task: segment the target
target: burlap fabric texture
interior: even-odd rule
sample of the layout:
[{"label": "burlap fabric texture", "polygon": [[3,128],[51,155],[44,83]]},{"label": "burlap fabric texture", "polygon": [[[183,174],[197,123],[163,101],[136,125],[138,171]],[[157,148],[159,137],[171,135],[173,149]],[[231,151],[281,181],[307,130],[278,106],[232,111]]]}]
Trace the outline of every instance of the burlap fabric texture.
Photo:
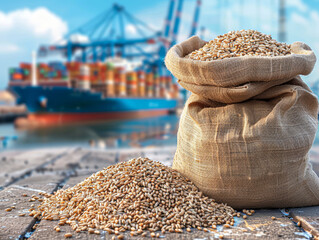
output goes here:
[{"label": "burlap fabric texture", "polygon": [[171,48],[167,54],[165,61],[167,67],[179,81],[180,85],[192,93],[186,103],[181,116],[178,134],[177,150],[174,158],[173,167],[191,180],[207,195],[219,202],[224,202],[235,208],[268,208],[295,207],[319,205],[319,179],[312,169],[308,154],[314,140],[318,124],[318,102],[316,97],[298,75],[308,75],[312,70],[316,61],[313,51],[304,43],[296,42],[291,45],[293,54],[279,57],[260,57],[256,56],[232,58],[207,62],[183,58],[189,53],[203,46],[206,42],[195,36]]}]

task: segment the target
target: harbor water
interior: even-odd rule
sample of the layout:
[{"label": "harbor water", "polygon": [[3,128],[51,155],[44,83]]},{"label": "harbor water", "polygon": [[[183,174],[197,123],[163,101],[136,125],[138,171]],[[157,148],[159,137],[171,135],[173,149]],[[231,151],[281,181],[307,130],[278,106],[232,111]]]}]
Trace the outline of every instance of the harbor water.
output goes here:
[{"label": "harbor water", "polygon": [[[169,115],[152,118],[117,121],[100,123],[80,124],[42,128],[26,129],[16,129],[12,123],[0,124],[0,151],[8,149],[22,149],[56,147],[91,147],[101,149],[160,146],[175,146],[177,143],[177,134],[179,117],[175,115]],[[319,130],[317,132],[314,144],[319,146]]]},{"label": "harbor water", "polygon": [[86,147],[91,147],[103,149],[112,148],[144,147],[159,146],[176,145],[177,138],[176,137],[178,126],[179,117],[175,115],[168,115],[154,118],[139,119],[99,123],[83,124],[78,124],[54,127],[29,129],[15,129],[13,123],[4,124],[0,124],[0,150],[11,149],[40,148],[73,146]]}]

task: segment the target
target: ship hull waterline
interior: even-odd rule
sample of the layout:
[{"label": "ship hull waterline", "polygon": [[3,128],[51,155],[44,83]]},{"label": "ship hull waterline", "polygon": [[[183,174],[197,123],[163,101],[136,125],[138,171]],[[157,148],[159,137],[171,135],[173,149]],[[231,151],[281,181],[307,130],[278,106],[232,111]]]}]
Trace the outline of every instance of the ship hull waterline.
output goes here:
[{"label": "ship hull waterline", "polygon": [[124,112],[95,113],[32,113],[28,114],[26,118],[19,118],[15,120],[15,126],[19,128],[28,127],[40,127],[61,125],[65,125],[77,123],[87,123],[107,121],[112,121],[134,119],[138,119],[155,117],[168,115],[170,110],[164,109],[162,110],[155,110]]}]

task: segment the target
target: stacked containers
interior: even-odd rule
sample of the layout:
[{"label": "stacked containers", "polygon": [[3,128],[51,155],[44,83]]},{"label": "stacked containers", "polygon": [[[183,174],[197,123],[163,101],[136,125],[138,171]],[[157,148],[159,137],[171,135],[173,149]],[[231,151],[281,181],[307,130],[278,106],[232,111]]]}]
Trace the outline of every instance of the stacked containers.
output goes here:
[{"label": "stacked containers", "polygon": [[127,85],[126,76],[126,72],[124,67],[118,67],[118,96],[123,97],[123,96],[127,96]]},{"label": "stacked containers", "polygon": [[10,81],[22,81],[23,79],[23,74],[24,70],[20,68],[9,68],[9,75]]},{"label": "stacked containers", "polygon": [[147,96],[149,97],[153,97],[154,87],[153,89],[154,85],[153,87],[154,83],[154,76],[152,72],[148,72],[146,75],[146,86]]},{"label": "stacked containers", "polygon": [[128,95],[134,97],[138,96],[137,95],[137,82],[138,78],[137,76],[137,72],[133,71],[127,73],[127,87]]},{"label": "stacked containers", "polygon": [[76,80],[80,74],[80,68],[82,63],[80,62],[68,62],[65,64],[67,69],[69,73],[69,78],[72,80]]},{"label": "stacked containers", "polygon": [[[45,81],[53,79],[54,80],[62,80],[60,79],[66,80],[68,79],[67,74],[68,72],[64,64],[60,62],[50,62],[49,64],[43,63],[41,63],[37,64],[37,75],[40,81]],[[27,81],[31,82],[32,65],[28,63],[20,63],[20,68],[10,68],[9,71],[10,80],[16,81],[19,80]]]},{"label": "stacked containers", "polygon": [[168,89],[172,89],[173,81],[172,77],[169,75],[165,77],[166,79],[166,88]]},{"label": "stacked containers", "polygon": [[146,93],[145,88],[145,72],[141,70],[137,72],[138,76],[138,96],[143,97],[145,97]]},{"label": "stacked containers", "polygon": [[50,68],[47,64],[43,63],[38,63],[37,66],[37,76],[38,76],[40,81],[45,80],[49,77],[48,72],[49,74]]},{"label": "stacked containers", "polygon": [[154,76],[154,93],[155,97],[160,97],[160,79],[158,73],[155,73]]},{"label": "stacked containers", "polygon": [[80,75],[78,77],[77,87],[80,89],[90,90],[90,67],[88,65],[84,64],[80,66]]},{"label": "stacked containers", "polygon": [[47,65],[49,65],[50,71],[48,74],[48,78],[51,78],[59,80],[68,80],[67,68],[66,67],[62,62],[54,61],[55,62],[51,62]]},{"label": "stacked containers", "polygon": [[31,77],[32,65],[28,63],[20,63],[20,68],[23,69],[23,80],[26,81],[31,81]]},{"label": "stacked containers", "polygon": [[114,67],[114,75],[115,93],[116,96],[119,96],[120,84],[120,68],[118,67]]},{"label": "stacked containers", "polygon": [[99,68],[98,83],[104,84],[106,82],[106,78],[107,66],[106,64],[102,64]]},{"label": "stacked containers", "polygon": [[105,66],[105,82],[107,87],[106,92],[107,96],[115,96],[116,92],[115,91],[115,78],[114,67],[112,63],[107,63]]},{"label": "stacked containers", "polygon": [[173,83],[172,86],[173,92],[172,90],[173,95],[172,93],[172,98],[173,98],[177,99],[179,96],[179,89],[177,84],[175,83]]},{"label": "stacked containers", "polygon": [[98,83],[98,79],[99,73],[98,63],[90,63],[86,65],[89,67],[90,75],[90,80],[91,84],[93,84]]},{"label": "stacked containers", "polygon": [[159,92],[160,90],[159,96],[162,98],[166,97],[166,90],[167,92],[166,83],[166,76],[160,76],[159,79],[159,90],[160,88]]},{"label": "stacked containers", "polygon": [[173,97],[174,93],[173,94],[174,90],[172,84],[173,84],[172,79],[173,78],[169,75],[165,76],[165,83],[166,91],[170,97]]}]

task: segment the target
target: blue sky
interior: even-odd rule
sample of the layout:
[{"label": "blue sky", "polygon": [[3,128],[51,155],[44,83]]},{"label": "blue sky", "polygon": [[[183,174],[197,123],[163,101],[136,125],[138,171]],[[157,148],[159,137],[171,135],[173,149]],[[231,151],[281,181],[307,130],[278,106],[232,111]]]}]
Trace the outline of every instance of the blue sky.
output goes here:
[{"label": "blue sky", "polygon": [[[36,50],[39,44],[48,44],[59,39],[70,30],[74,29],[108,8],[115,2],[123,6],[134,15],[157,29],[162,30],[167,11],[169,0],[121,0],[117,1],[101,0],[86,1],[82,0],[45,0],[13,0],[9,1],[1,1],[0,6],[0,89],[5,88],[8,80],[8,68],[12,66],[18,66],[19,62],[30,61],[31,50]],[[256,29],[271,35],[277,39],[278,25],[278,8],[279,0],[203,0],[199,24],[206,28],[204,36],[205,40],[212,39],[218,35],[232,30],[247,29]],[[318,56],[319,52],[319,0],[286,0],[287,8],[287,42],[302,41],[310,45]],[[186,39],[189,33],[194,11],[195,0],[185,0],[183,10],[179,41]],[[317,63],[314,72],[305,78],[309,84],[319,79],[319,69]]]}]

